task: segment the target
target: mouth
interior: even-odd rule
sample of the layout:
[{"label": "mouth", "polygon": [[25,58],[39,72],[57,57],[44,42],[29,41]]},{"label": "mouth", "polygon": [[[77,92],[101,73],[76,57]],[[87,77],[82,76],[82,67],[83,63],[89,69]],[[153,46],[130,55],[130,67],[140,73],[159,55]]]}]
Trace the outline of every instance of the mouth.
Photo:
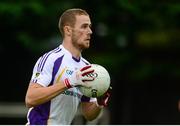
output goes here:
[{"label": "mouth", "polygon": [[89,41],[90,41],[90,38],[88,38],[84,40]]}]

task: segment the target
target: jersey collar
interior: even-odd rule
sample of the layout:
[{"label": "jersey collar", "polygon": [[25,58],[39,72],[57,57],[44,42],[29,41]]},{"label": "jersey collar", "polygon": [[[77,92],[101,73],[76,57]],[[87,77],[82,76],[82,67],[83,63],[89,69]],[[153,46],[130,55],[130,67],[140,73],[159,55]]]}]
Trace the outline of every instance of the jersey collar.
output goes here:
[{"label": "jersey collar", "polygon": [[66,51],[67,54],[71,55],[73,60],[77,62],[80,62],[81,58],[81,56],[78,58],[73,57],[71,53],[65,48],[64,47],[61,43],[60,48],[61,48]]}]

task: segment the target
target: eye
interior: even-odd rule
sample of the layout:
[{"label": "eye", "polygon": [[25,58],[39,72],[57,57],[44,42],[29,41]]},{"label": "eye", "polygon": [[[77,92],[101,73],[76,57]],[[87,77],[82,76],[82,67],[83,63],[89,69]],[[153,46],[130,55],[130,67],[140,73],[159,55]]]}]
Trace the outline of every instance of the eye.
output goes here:
[{"label": "eye", "polygon": [[87,24],[83,24],[82,27],[83,29],[84,27],[84,29],[88,27],[88,25]]},{"label": "eye", "polygon": [[87,24],[83,24],[82,27],[84,29],[90,28],[91,30],[91,25]]}]

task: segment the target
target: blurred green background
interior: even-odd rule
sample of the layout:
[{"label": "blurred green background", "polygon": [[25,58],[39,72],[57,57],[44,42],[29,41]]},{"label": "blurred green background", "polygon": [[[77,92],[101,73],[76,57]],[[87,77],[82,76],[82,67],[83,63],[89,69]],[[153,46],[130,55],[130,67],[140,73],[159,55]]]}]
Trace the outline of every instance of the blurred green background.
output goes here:
[{"label": "blurred green background", "polygon": [[[1,72],[0,104],[7,103],[11,104],[19,102],[24,104],[25,95],[35,62],[44,53],[58,46],[62,40],[58,28],[58,23],[60,15],[67,9],[76,7],[84,9],[90,14],[92,22],[93,32],[91,44],[91,48],[83,52],[83,56],[91,62],[103,65],[110,72],[113,89],[111,100],[108,108],[110,111],[110,124],[180,124],[180,114],[178,110],[178,101],[180,98],[180,60],[179,56],[180,48],[180,2],[176,1],[150,0],[141,0],[137,1],[129,0],[113,0],[109,1],[99,0],[56,0],[52,1],[34,0],[24,1],[22,0],[10,1],[0,0],[0,53],[1,63],[0,61]],[[16,118],[6,117],[0,114],[0,124],[26,124],[26,117]]]}]

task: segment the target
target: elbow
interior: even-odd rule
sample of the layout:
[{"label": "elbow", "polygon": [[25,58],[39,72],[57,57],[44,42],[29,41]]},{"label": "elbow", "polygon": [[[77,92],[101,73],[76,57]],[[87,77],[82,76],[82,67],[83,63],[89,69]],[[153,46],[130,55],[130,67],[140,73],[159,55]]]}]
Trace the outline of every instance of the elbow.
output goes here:
[{"label": "elbow", "polygon": [[85,119],[89,121],[92,121],[98,117],[101,111],[101,109],[99,109],[95,103],[91,102],[87,103],[82,103],[82,113]]},{"label": "elbow", "polygon": [[27,108],[30,108],[35,106],[35,105],[34,101],[30,98],[26,97],[25,102]]},{"label": "elbow", "polygon": [[84,116],[87,121],[93,121],[95,119],[97,118],[91,117],[86,117]]},{"label": "elbow", "polygon": [[91,114],[84,114],[84,118],[88,121],[92,121],[97,118],[97,115],[95,116]]},{"label": "elbow", "polygon": [[29,108],[33,107],[33,105],[27,102],[26,103],[26,107]]}]

